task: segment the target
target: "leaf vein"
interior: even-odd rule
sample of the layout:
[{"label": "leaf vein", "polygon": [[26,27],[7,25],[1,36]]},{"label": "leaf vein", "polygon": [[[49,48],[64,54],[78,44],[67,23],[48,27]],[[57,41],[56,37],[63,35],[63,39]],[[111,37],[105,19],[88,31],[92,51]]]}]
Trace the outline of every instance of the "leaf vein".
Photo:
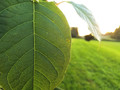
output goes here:
[{"label": "leaf vein", "polygon": [[65,57],[63,52],[61,52],[63,51],[59,49],[61,48],[59,48],[51,42],[46,39],[42,37],[37,34],[34,34],[37,36],[42,39],[46,41],[53,46],[59,50],[63,55]]},{"label": "leaf vein", "polygon": [[35,51],[39,53],[43,56],[49,61],[47,62],[51,62],[50,63],[53,67],[57,74],[57,78],[58,76],[58,71],[57,70],[49,58],[44,54],[40,51],[36,50]]},{"label": "leaf vein", "polygon": [[36,69],[35,70],[36,72],[43,75],[43,77],[45,77],[49,83],[50,85],[50,81],[47,77],[46,78],[44,74]]},{"label": "leaf vein", "polygon": [[12,66],[9,71],[7,75],[7,80],[10,87],[11,87],[11,86],[8,79],[8,75],[9,75],[11,70],[19,60],[32,50],[34,48],[31,49],[27,51],[20,57],[19,58]]},{"label": "leaf vein", "polygon": [[10,49],[15,46],[20,42],[26,38],[32,35],[33,34],[30,34],[24,37],[20,40],[7,49],[4,51],[0,53],[5,53],[6,52]]},{"label": "leaf vein", "polygon": [[11,29],[6,32],[1,38],[0,40],[1,42],[2,38],[4,38],[5,35],[8,35],[6,34],[13,30],[15,30],[16,27],[17,29],[17,27],[22,25],[26,23],[32,22],[32,20],[28,20],[30,21],[27,21],[17,25]]},{"label": "leaf vein", "polygon": [[[12,82],[9,83],[13,83],[15,81],[19,79],[19,82],[21,80],[19,78],[21,77],[21,75],[23,72],[24,71],[30,67],[32,66],[32,64],[30,65],[26,68],[20,73],[19,77],[18,76],[16,80],[15,78]],[[15,87],[14,85],[14,88],[18,85],[18,83]],[[28,74],[29,74],[29,73],[28,72]],[[26,83],[27,83],[27,82],[26,81]],[[24,87],[24,86],[23,85],[23,87]]]},{"label": "leaf vein", "polygon": [[50,11],[55,14],[59,17],[61,18],[58,13],[56,13],[51,10],[45,6],[41,4],[39,5],[41,6],[48,9]]},{"label": "leaf vein", "polygon": [[[41,87],[40,87],[36,85],[35,86],[41,90]],[[34,79],[37,81],[39,80]]]},{"label": "leaf vein", "polygon": [[5,18],[11,18],[17,16],[29,14],[33,14],[29,12],[26,12],[21,14],[13,13],[16,14],[10,17],[4,16],[0,16],[0,17]]},{"label": "leaf vein", "polygon": [[64,37],[59,26],[50,18],[44,14],[40,13],[42,12],[36,11],[34,12],[38,13],[43,16],[47,18],[52,24],[56,26],[57,30],[59,30],[60,31],[62,36]]},{"label": "leaf vein", "polygon": [[0,11],[0,14],[7,9],[11,7],[13,7],[20,4],[27,3],[29,2],[20,2],[22,3],[17,3],[9,6]]},{"label": "leaf vein", "polygon": [[21,90],[23,90],[23,89],[25,86],[33,77],[29,78],[29,79],[24,85]]}]

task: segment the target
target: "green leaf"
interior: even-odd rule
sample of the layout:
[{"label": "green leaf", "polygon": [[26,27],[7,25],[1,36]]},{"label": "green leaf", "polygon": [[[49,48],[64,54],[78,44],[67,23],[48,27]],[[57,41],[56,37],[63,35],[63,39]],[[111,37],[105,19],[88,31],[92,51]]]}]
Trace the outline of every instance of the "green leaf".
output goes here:
[{"label": "green leaf", "polygon": [[33,2],[30,0],[0,0],[0,88],[2,88],[5,90],[53,90],[61,81],[63,77],[70,58],[70,48],[71,42],[70,29],[66,20],[64,16],[60,10],[53,4],[55,3],[45,2]]},{"label": "green leaf", "polygon": [[88,28],[96,38],[97,40],[101,41],[101,35],[98,24],[96,22],[94,17],[91,12],[88,8],[81,4],[77,4],[73,2],[69,1],[66,1],[66,2],[71,4],[74,8],[80,17],[87,22],[88,26]]}]

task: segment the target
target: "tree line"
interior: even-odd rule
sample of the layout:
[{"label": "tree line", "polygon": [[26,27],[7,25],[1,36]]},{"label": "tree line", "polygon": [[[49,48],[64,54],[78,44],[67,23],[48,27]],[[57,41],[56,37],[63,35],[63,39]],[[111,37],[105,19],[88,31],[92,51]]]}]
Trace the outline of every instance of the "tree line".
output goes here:
[{"label": "tree line", "polygon": [[107,36],[108,35],[112,38],[118,40],[120,40],[120,26],[117,28],[116,28],[114,32],[108,32],[104,35]]},{"label": "tree line", "polygon": [[118,28],[117,27],[111,37],[115,39],[120,40],[120,25]]},{"label": "tree line", "polygon": [[[108,32],[103,36],[109,36],[113,39],[118,40],[120,40],[120,26],[117,28],[116,28],[114,32]],[[74,38],[81,38],[81,36],[79,36],[78,32],[78,28],[76,27],[71,27],[71,36]],[[90,34],[91,35],[86,35],[84,36],[85,40],[89,41],[89,38],[91,41],[91,37],[93,39],[95,38]]]}]

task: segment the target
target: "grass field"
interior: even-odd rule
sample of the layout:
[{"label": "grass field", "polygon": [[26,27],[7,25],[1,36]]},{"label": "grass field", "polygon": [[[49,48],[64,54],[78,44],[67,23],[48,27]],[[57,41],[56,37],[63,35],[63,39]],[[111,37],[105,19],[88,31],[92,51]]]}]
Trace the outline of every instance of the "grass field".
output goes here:
[{"label": "grass field", "polygon": [[79,39],[72,39],[71,59],[70,63],[68,67],[68,69],[63,82],[58,86],[65,90],[120,90],[120,42],[114,42],[102,41],[100,45],[98,41],[94,41],[86,42],[85,40]]}]

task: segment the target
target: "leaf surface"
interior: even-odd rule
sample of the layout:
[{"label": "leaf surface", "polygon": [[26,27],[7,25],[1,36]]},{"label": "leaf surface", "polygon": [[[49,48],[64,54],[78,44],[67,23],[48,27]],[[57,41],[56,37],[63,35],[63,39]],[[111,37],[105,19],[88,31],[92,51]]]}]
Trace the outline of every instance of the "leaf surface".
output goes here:
[{"label": "leaf surface", "polygon": [[70,44],[71,40],[70,31],[68,24],[64,16],[60,10],[54,4],[54,3],[49,2],[44,2],[36,3],[38,2],[33,2],[30,0],[0,0],[0,88],[2,88],[5,90],[53,90],[61,81],[63,77],[70,58]]}]

